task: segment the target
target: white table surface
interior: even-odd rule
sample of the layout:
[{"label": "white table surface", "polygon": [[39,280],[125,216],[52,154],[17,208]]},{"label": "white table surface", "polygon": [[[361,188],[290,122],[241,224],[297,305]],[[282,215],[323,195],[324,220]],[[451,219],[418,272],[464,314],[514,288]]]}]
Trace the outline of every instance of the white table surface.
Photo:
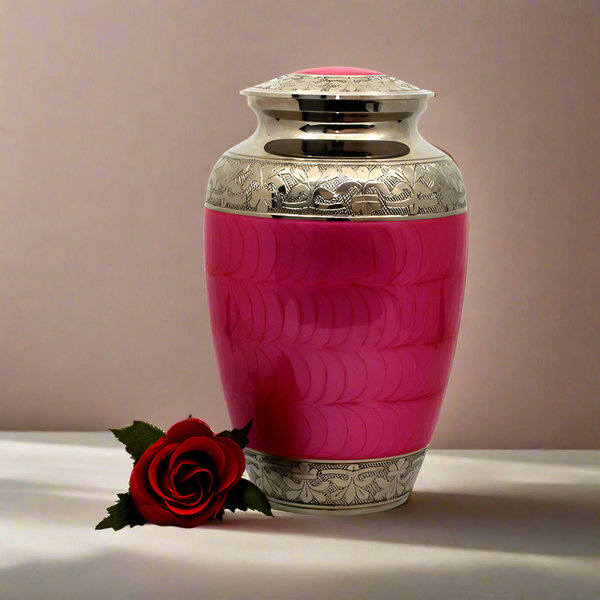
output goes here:
[{"label": "white table surface", "polygon": [[187,530],[146,525],[118,532],[93,530],[118,492],[126,491],[131,462],[121,445],[107,433],[0,433],[0,600],[46,600],[246,598],[311,598],[475,599],[579,600],[600,598],[600,451],[429,451],[412,497],[406,505],[384,513],[351,517],[316,517],[277,512],[274,520],[255,513],[228,513],[224,523]]}]

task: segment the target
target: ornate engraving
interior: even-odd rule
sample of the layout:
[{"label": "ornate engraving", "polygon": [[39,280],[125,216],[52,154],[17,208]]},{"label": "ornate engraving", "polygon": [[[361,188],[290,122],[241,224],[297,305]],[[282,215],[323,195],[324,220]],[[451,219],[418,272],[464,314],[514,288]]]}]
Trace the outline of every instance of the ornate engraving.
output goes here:
[{"label": "ornate engraving", "polygon": [[425,94],[431,94],[428,91],[393,77],[385,75],[336,76],[332,75],[288,74],[248,88],[243,92],[264,91],[283,92],[305,94],[355,94],[402,93],[411,92],[413,96],[416,91]]},{"label": "ornate engraving", "polygon": [[246,448],[247,473],[252,482],[262,489],[269,498],[293,508],[340,510],[357,509],[392,503],[411,492],[425,456],[427,448],[408,455],[364,461],[342,461],[338,462],[294,460],[271,456]]},{"label": "ornate engraving", "polygon": [[254,213],[321,217],[402,218],[419,218],[463,212],[467,205],[465,187],[459,169],[451,159],[447,158],[425,162],[324,162],[286,161],[236,157],[225,154],[216,164],[209,181],[207,195],[207,204],[225,209]]}]

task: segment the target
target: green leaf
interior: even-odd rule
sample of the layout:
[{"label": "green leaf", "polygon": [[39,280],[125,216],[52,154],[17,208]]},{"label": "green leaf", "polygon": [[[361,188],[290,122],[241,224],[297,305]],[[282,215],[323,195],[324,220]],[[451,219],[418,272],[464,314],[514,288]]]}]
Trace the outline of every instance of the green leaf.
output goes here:
[{"label": "green leaf", "polygon": [[113,528],[116,531],[128,526],[132,527],[145,524],[147,521],[137,510],[129,492],[124,494],[117,494],[119,499],[117,503],[107,509],[109,516],[103,519],[94,529],[98,530]]},{"label": "green leaf", "polygon": [[164,431],[154,425],[141,421],[134,421],[133,424],[121,429],[112,429],[110,430],[120,442],[126,446],[126,450],[132,457],[137,462],[148,448],[159,439],[165,435]]},{"label": "green leaf", "polygon": [[230,431],[224,431],[218,434],[218,436],[228,438],[236,442],[243,450],[249,442],[248,435],[253,423],[253,420],[250,420],[248,424],[244,428],[240,429],[234,429]]},{"label": "green leaf", "polygon": [[228,494],[225,502],[224,507],[232,512],[236,510],[245,511],[249,509],[257,511],[269,516],[273,517],[270,504],[264,493],[254,484],[248,480],[241,479],[232,489]]}]

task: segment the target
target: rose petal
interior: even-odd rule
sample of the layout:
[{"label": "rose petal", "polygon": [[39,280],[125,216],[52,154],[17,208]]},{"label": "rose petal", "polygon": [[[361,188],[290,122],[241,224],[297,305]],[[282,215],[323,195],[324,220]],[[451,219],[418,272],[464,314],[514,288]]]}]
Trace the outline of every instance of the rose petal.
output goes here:
[{"label": "rose petal", "polygon": [[[175,462],[177,458],[188,452],[203,452],[208,455],[213,462],[213,465],[205,465],[198,463],[200,466],[215,467],[210,469],[218,476],[221,474],[225,466],[225,455],[221,447],[213,438],[203,437],[192,437],[180,444],[178,448],[171,457],[169,465],[169,470],[173,469]],[[190,457],[185,457],[186,460],[191,459]]]},{"label": "rose petal", "polygon": [[191,469],[197,469],[202,470],[202,467],[199,467],[197,461],[180,457],[175,463],[174,468],[168,471],[169,488],[173,490],[173,498],[187,498],[192,496],[197,495],[197,492],[188,495],[182,494],[177,490],[176,485],[175,478],[179,471],[180,467],[188,467]]},{"label": "rose petal", "polygon": [[157,474],[159,487],[163,490],[168,490],[169,495],[177,494],[177,492],[172,484],[172,479],[167,469],[164,468],[160,469],[159,467],[158,476]]},{"label": "rose petal", "polygon": [[[217,436],[215,439],[222,447],[225,446],[233,452],[235,458],[233,461],[228,455],[226,470],[221,477],[222,480],[227,481],[231,479],[233,473],[233,478],[229,486],[235,485],[241,478],[245,470],[246,464],[244,452],[237,443],[230,439]],[[227,486],[221,481],[218,491],[220,491]],[[235,471],[233,468],[235,465]]]},{"label": "rose petal", "polygon": [[[148,468],[148,480],[154,492],[165,499],[169,499],[171,496],[168,489],[166,491],[162,489],[158,482],[157,473],[161,464],[167,457],[172,455],[180,446],[177,444],[168,444],[163,446],[152,460]],[[167,467],[165,464],[165,470]]]},{"label": "rose petal", "polygon": [[[216,495],[212,498],[210,503],[202,512],[197,515],[194,515],[186,517],[181,517],[196,523],[199,525],[205,522],[212,522],[225,503],[226,497],[226,493],[221,493]],[[190,526],[196,526],[195,524]]]},{"label": "rose petal", "polygon": [[241,477],[245,468],[245,460],[244,455],[239,445],[233,441],[226,438],[217,438],[214,439],[221,447],[226,457],[225,466],[221,475],[218,481],[218,486],[216,490],[218,492],[228,489],[234,485]]},{"label": "rose petal", "polygon": [[173,513],[157,504],[144,503],[140,502],[139,497],[132,487],[131,492],[132,498],[136,507],[145,519],[151,523],[158,525],[165,526],[171,525],[184,527],[185,526]]},{"label": "rose petal", "polygon": [[190,418],[179,422],[173,425],[167,432],[165,436],[167,443],[182,443],[192,437],[207,437],[212,439],[214,437],[214,433],[210,427],[204,422],[198,419]]},{"label": "rose petal", "polygon": [[200,525],[208,521],[212,521],[223,505],[225,500],[225,496],[214,499],[206,508],[195,514],[187,516],[181,516],[171,512],[167,507],[154,502],[148,502],[143,495],[141,495],[138,486],[134,483],[130,488],[130,492],[134,503],[139,511],[146,520],[151,523],[162,526],[175,526],[187,528],[192,528]]},{"label": "rose petal", "polygon": [[196,473],[194,476],[197,482],[201,489],[203,494],[208,494],[213,495],[212,489],[213,485],[213,474],[207,470]]},{"label": "rose petal", "polygon": [[166,506],[176,514],[181,515],[193,515],[203,511],[211,502],[214,497],[209,495],[205,497],[202,501],[197,504],[193,505],[182,505],[179,503],[172,501],[165,501]]},{"label": "rose petal", "polygon": [[[189,454],[177,457],[174,462],[172,467],[169,472],[171,477],[180,479],[180,473],[181,469],[206,469],[206,467],[200,465],[198,460],[195,459],[193,454]],[[211,461],[206,462],[212,462],[212,458]]]},{"label": "rose petal", "polygon": [[186,465],[197,466],[197,461],[189,459],[180,459],[175,463],[173,468],[168,470],[169,484],[172,489],[175,490],[175,483],[174,478],[178,471],[181,466]]},{"label": "rose petal", "polygon": [[192,514],[200,511],[211,502],[213,496],[209,495],[202,498],[199,494],[199,498],[194,502],[181,502],[173,499],[163,501],[166,507],[175,512],[181,511],[183,515],[185,510],[190,514]]},{"label": "rose petal", "polygon": [[214,519],[223,506],[226,500],[227,492],[222,492],[217,494],[213,497],[213,501],[210,505],[214,507],[214,513],[210,520],[211,521]]},{"label": "rose petal", "polygon": [[135,480],[136,485],[139,490],[140,495],[144,496],[149,501],[154,501],[157,499],[157,495],[152,489],[148,480],[148,469],[150,464],[154,458],[161,449],[164,443],[165,438],[161,438],[149,447],[143,454],[133,468],[130,479],[130,487]]},{"label": "rose petal", "polygon": [[[161,474],[159,470],[159,480],[162,489],[168,488],[171,493],[171,498],[185,504],[193,503],[199,501],[202,494],[199,486],[195,491],[188,494],[183,494],[176,488],[172,478],[172,474],[165,471]],[[167,481],[167,485],[163,485],[162,478],[166,478]]]},{"label": "rose petal", "polygon": [[224,497],[217,505],[214,496],[201,511],[189,514],[182,514],[173,512],[174,516],[178,517],[181,522],[185,523],[184,527],[195,527],[213,519],[223,505],[225,500]]},{"label": "rose petal", "polygon": [[132,477],[130,481],[130,493],[133,501],[136,507],[142,515],[150,522],[159,525],[177,525],[179,524],[170,511],[162,506],[162,499],[150,497],[143,491],[138,484],[138,478]]},{"label": "rose petal", "polygon": [[201,472],[205,472],[209,474],[212,482],[212,473],[207,469],[198,465],[183,464],[180,469],[178,469],[173,481],[177,484],[181,484],[188,480],[193,476]]},{"label": "rose petal", "polygon": [[175,494],[172,499],[184,507],[190,507],[200,502],[203,498],[210,499],[213,494],[213,477],[211,472],[206,470],[202,470],[193,476],[194,481],[190,481],[190,477],[186,480],[194,491],[188,495],[181,493],[178,488]]}]

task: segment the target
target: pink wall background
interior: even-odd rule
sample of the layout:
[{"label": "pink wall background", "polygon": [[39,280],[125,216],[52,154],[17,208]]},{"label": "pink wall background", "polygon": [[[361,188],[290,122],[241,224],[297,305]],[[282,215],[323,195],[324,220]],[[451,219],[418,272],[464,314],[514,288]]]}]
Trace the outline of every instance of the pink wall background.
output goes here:
[{"label": "pink wall background", "polygon": [[592,0],[532,2],[518,1],[301,2],[253,1],[70,2],[38,0],[0,3],[0,429],[105,429],[142,417],[165,427],[192,412],[218,428],[228,425],[210,337],[202,270],[202,207],[208,174],[221,153],[254,131],[254,117],[237,90],[285,73],[312,66],[343,64],[379,70],[438,92],[420,126],[426,138],[453,153],[463,173],[470,201],[470,259],[462,327],[452,377],[434,440],[436,447],[600,447],[600,160],[600,78],[599,73],[600,5]]}]

